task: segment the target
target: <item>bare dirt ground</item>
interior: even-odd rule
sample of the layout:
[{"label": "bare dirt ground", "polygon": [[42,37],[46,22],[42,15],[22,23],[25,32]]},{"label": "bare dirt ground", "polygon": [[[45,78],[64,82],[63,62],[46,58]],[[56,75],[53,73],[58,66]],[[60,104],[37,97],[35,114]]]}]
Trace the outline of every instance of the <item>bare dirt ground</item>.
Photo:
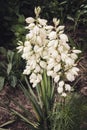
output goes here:
[{"label": "bare dirt ground", "polygon": [[[23,105],[23,107],[29,111],[31,112],[29,113],[33,113],[32,110],[31,104],[29,103],[22,92],[19,88],[14,89],[10,87],[7,85],[6,85],[2,91],[0,93],[0,125],[1,125],[7,122],[12,121],[14,122],[10,124],[4,126],[3,128],[6,128],[10,130],[31,130],[31,128],[27,125],[29,124],[27,124],[19,118],[15,116],[14,115],[11,111],[11,109],[17,110],[16,111],[21,113],[23,114],[22,108],[21,110],[14,102],[13,100],[12,102],[13,99],[18,103],[22,105]],[[10,95],[10,99],[9,97]]]}]

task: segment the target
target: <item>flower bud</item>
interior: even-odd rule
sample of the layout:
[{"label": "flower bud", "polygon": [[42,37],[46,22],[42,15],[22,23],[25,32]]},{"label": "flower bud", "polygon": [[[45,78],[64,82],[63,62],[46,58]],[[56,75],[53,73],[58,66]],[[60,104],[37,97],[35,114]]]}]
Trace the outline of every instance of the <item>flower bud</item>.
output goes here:
[{"label": "flower bud", "polygon": [[41,8],[39,6],[34,8],[36,9],[34,10],[37,17],[38,17],[41,11]]}]

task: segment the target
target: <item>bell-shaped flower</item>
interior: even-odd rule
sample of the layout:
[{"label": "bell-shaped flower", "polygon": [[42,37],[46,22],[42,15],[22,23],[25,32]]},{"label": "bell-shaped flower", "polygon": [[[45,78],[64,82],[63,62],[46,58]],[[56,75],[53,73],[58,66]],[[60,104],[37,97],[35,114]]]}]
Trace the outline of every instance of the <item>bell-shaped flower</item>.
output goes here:
[{"label": "bell-shaped flower", "polygon": [[36,26],[34,25],[36,24],[33,23],[29,24],[29,25],[25,27],[25,29],[29,29],[30,30],[34,28]]},{"label": "bell-shaped flower", "polygon": [[75,65],[74,64],[74,60],[69,57],[68,56],[65,60],[65,64],[69,66]]},{"label": "bell-shaped flower", "polygon": [[34,71],[36,73],[40,72],[41,70],[40,66],[37,64]]},{"label": "bell-shaped flower", "polygon": [[47,74],[48,76],[52,76],[54,72],[49,70],[48,69]]},{"label": "bell-shaped flower", "polygon": [[58,76],[55,76],[54,81],[55,82],[57,83],[60,79],[60,75],[56,75]]},{"label": "bell-shaped flower", "polygon": [[45,26],[47,22],[47,20],[38,18],[39,19],[37,19],[40,25]]},{"label": "bell-shaped flower", "polygon": [[65,84],[63,80],[59,82],[59,87],[63,87],[64,85]]},{"label": "bell-shaped flower", "polygon": [[50,32],[53,28],[53,26],[49,25],[45,26],[46,31],[47,30],[50,30]]},{"label": "bell-shaped flower", "polygon": [[46,62],[41,60],[40,62],[40,66],[45,69],[47,65]]},{"label": "bell-shaped flower", "polygon": [[51,31],[49,35],[48,36],[50,40],[56,39],[57,37],[57,35],[55,31]]},{"label": "bell-shaped flower", "polygon": [[81,53],[81,50],[72,50],[72,52],[77,54]]},{"label": "bell-shaped flower", "polygon": [[70,54],[72,55],[70,55],[73,60],[76,60],[78,58],[77,54],[73,53]]},{"label": "bell-shaped flower", "polygon": [[16,48],[18,51],[19,54],[22,50],[23,51],[24,46],[19,46]]},{"label": "bell-shaped flower", "polygon": [[67,95],[64,91],[61,95],[62,97],[66,97]]},{"label": "bell-shaped flower", "polygon": [[63,28],[66,26],[58,26],[57,31],[58,32],[65,29]]},{"label": "bell-shaped flower", "polygon": [[72,82],[73,81],[75,80],[75,76],[73,75],[71,71],[65,73],[67,80]]},{"label": "bell-shaped flower", "polygon": [[23,72],[23,74],[28,75],[31,73],[31,69],[30,66],[26,66],[26,67]]},{"label": "bell-shaped flower", "polygon": [[36,20],[34,18],[30,17],[29,17],[25,19],[26,23],[30,23],[29,24],[34,22]]},{"label": "bell-shaped flower", "polygon": [[62,89],[64,88],[59,86],[57,89],[58,93],[61,94],[62,94],[64,90]]},{"label": "bell-shaped flower", "polygon": [[60,63],[54,66],[54,72],[58,72],[61,68],[61,64]]},{"label": "bell-shaped flower", "polygon": [[60,20],[56,18],[53,18],[53,22],[55,26],[58,26],[60,22]]},{"label": "bell-shaped flower", "polygon": [[68,39],[67,35],[63,34],[59,34],[61,35],[59,36],[61,40],[62,41],[66,43],[67,41],[68,43]]},{"label": "bell-shaped flower", "polygon": [[75,67],[73,67],[72,66],[71,71],[72,74],[77,76],[79,71],[79,68]]},{"label": "bell-shaped flower", "polygon": [[32,39],[34,34],[32,33],[34,32],[29,32],[31,33],[26,34],[26,40],[28,40]]},{"label": "bell-shaped flower", "polygon": [[36,17],[38,17],[41,11],[41,8],[38,6],[37,8],[35,7],[34,11],[36,15]]},{"label": "bell-shaped flower", "polygon": [[58,40],[52,40],[48,43],[48,47],[52,47],[51,46],[55,48],[58,46]]},{"label": "bell-shaped flower", "polygon": [[70,92],[71,90],[71,86],[69,84],[65,84],[65,90]]}]

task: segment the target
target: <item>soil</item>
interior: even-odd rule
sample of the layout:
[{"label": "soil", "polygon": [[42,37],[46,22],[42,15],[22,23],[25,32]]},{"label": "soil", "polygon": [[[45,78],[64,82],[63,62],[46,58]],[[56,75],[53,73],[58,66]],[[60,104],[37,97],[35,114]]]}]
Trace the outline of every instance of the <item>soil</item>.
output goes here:
[{"label": "soil", "polygon": [[[26,123],[19,118],[20,117],[15,116],[11,110],[13,109],[22,114],[23,114],[22,108],[21,110],[20,108],[16,103],[15,105],[15,102],[17,103],[21,104],[21,106],[22,104],[24,108],[34,115],[33,111],[31,110],[33,110],[30,103],[25,97],[22,91],[17,87],[15,88],[17,89],[12,88],[7,85],[6,84],[4,88],[0,93],[0,126],[5,123],[11,121],[13,121],[13,123],[9,124],[4,126],[3,128],[5,128],[9,130],[31,130],[31,127]],[[31,117],[30,115],[30,119],[33,120]],[[16,101],[14,102],[13,100],[14,100]],[[10,94],[10,99],[9,97]]]}]

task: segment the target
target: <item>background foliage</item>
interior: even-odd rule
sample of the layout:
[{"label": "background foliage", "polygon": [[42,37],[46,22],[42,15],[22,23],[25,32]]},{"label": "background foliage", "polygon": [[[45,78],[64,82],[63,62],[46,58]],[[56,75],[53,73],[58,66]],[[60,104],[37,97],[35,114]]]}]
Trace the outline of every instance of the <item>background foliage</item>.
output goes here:
[{"label": "background foliage", "polygon": [[[31,0],[33,1],[29,0],[0,0],[0,25],[3,25],[1,26],[0,27],[0,45],[10,49],[13,49],[16,44],[16,40],[19,40],[19,36],[23,38],[24,32],[25,34],[24,23],[24,18],[28,17],[29,16],[34,16],[34,11],[33,11],[35,6],[41,6],[42,10],[41,16],[49,20],[50,23],[53,17],[55,17],[59,18],[61,21],[61,23],[66,25],[68,29],[67,29],[68,31],[67,32],[73,31],[74,35],[78,32],[78,29],[81,29],[82,32],[84,27],[84,31],[86,31],[87,32],[86,28],[87,26],[87,4],[86,0],[78,0],[80,1],[75,0],[71,1],[72,0]],[[84,43],[83,44],[85,43],[84,39],[87,40],[85,36],[82,35],[83,38],[79,40]],[[78,37],[80,38],[79,35]]]}]

